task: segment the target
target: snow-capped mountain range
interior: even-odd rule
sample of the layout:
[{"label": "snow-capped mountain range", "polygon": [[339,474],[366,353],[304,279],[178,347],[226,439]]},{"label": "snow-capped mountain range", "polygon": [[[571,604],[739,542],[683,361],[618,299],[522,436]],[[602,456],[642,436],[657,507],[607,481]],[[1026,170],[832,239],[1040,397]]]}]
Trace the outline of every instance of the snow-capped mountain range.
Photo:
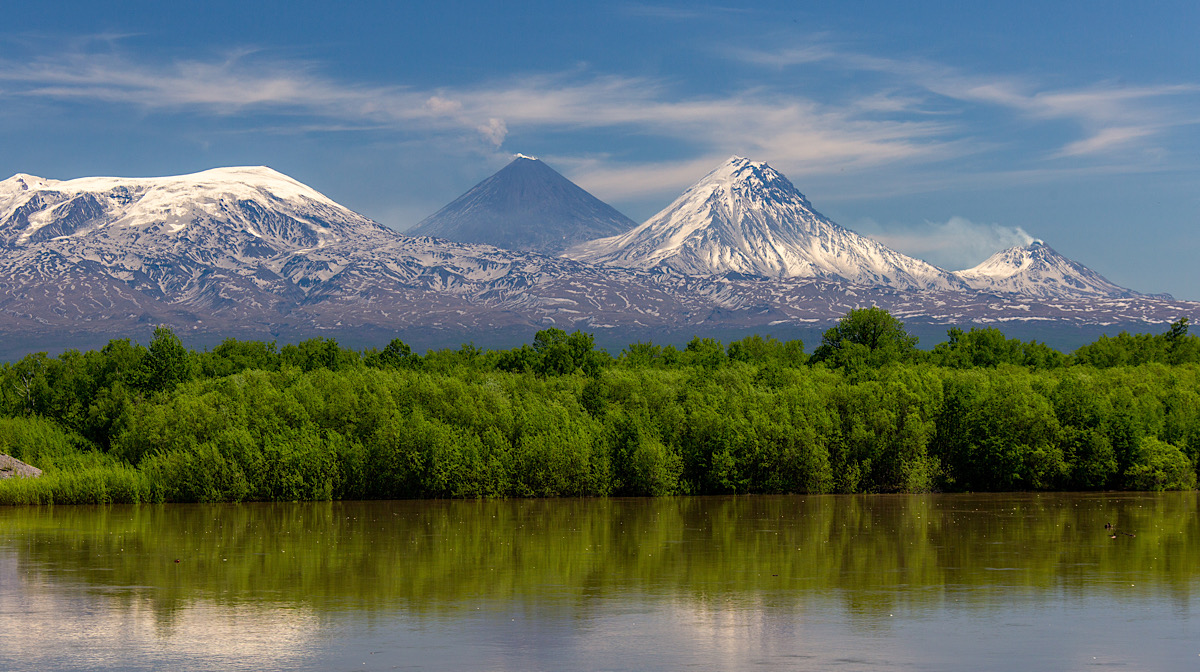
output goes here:
[{"label": "snow-capped mountain range", "polygon": [[[1003,251],[974,269],[953,274],[889,249],[821,217],[793,185],[766,164],[735,157],[708,175],[658,215],[624,233],[571,247],[565,257],[398,233],[352,211],[287,176],[265,167],[220,168],[191,175],[161,178],[87,178],[59,181],[18,174],[0,183],[0,328],[7,357],[24,350],[102,344],[107,338],[135,336],[149,324],[166,323],[212,340],[229,335],[292,339],[327,333],[349,342],[377,342],[398,334],[439,342],[489,339],[506,330],[528,336],[545,325],[645,335],[740,330],[766,331],[831,323],[853,308],[879,304],[903,319],[955,325],[1004,321],[1074,324],[1164,324],[1196,311],[1197,304],[1141,295],[1116,286],[1041,244]],[[529,192],[544,194],[538,212],[579,212],[580,198],[557,182],[565,178],[522,157],[520,181]],[[497,211],[509,196],[503,190],[479,192],[472,208]],[[558,185],[545,190],[539,179]]]}]

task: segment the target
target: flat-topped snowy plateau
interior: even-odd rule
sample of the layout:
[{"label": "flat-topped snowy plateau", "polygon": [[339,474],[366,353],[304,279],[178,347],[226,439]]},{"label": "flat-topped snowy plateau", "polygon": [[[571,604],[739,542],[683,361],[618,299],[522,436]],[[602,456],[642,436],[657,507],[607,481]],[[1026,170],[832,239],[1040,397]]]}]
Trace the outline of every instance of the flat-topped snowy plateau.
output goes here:
[{"label": "flat-topped snowy plateau", "polygon": [[591,330],[625,343],[641,338],[690,338],[691,334],[777,333],[822,327],[857,307],[880,305],[905,320],[932,324],[1163,325],[1195,312],[1198,304],[1144,296],[1112,285],[1087,269],[1045,250],[1006,251],[972,270],[953,274],[894,251],[822,218],[784,177],[762,163],[734,158],[699,182],[659,215],[621,234],[579,245],[566,258],[397,233],[266,167],[226,168],[167,178],[87,178],[59,181],[18,174],[0,184],[0,357],[15,357],[31,350],[97,346],[114,337],[146,338],[153,325],[165,323],[205,343],[229,336],[292,340],[325,334],[354,345],[382,344],[396,335],[423,345],[450,345],[472,340],[487,346],[525,340],[543,326]]},{"label": "flat-topped snowy plateau", "polygon": [[333,201],[313,189],[267,167],[234,167],[214,169],[190,175],[156,178],[126,178],[94,177],[60,181],[19,174],[0,182],[0,242],[17,247],[61,239],[102,239],[113,245],[171,242],[183,253],[194,253],[198,249],[219,250],[236,259],[255,258],[278,252],[310,249],[388,231],[383,227]]}]

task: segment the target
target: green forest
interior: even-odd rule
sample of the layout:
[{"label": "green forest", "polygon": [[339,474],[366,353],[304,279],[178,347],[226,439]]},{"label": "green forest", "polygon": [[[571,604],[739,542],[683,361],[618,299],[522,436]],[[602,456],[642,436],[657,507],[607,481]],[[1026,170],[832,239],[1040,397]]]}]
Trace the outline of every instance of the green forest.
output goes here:
[{"label": "green forest", "polygon": [[861,493],[1118,489],[1131,490],[1193,489],[1200,460],[1200,341],[1183,317],[1163,333],[1107,336],[1067,354],[1037,342],[1008,338],[996,328],[949,329],[946,341],[924,351],[898,320],[880,308],[852,310],[808,353],[803,343],[753,335],[730,343],[696,337],[683,348],[638,341],[614,355],[595,347],[592,334],[550,328],[536,332],[531,343],[511,350],[483,350],[471,345],[419,354],[397,339],[380,349],[350,350],[325,337],[290,344],[230,339],[205,351],[188,350],[170,328],[158,327],[146,347],[128,339],[113,340],[99,351],[31,354],[0,369],[0,451],[44,470],[42,477],[0,479],[0,504],[509,497],[638,496],[750,493]]}]

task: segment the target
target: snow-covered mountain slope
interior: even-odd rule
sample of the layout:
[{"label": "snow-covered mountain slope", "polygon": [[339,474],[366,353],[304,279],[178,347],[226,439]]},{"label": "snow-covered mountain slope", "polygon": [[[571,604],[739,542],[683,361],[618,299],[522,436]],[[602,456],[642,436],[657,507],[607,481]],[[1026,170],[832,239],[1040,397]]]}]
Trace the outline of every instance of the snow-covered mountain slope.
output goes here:
[{"label": "snow-covered mountain slope", "polygon": [[635,222],[581,188],[536,158],[519,155],[508,165],[408,231],[413,236],[431,236],[464,243],[480,243],[515,250],[555,253],[580,242],[625,231],[636,226]]},{"label": "snow-covered mountain slope", "polygon": [[1140,296],[1137,292],[1116,285],[1090,269],[1061,255],[1040,240],[1036,240],[1029,245],[1014,247],[998,252],[974,268],[954,273],[973,289],[1043,298],[1093,297],[1124,298]]},{"label": "snow-covered mountain slope", "polygon": [[732,272],[766,277],[835,279],[863,285],[879,285],[902,289],[967,289],[963,282],[948,272],[892,250],[879,243],[840,226],[816,212],[806,198],[785,177],[766,164],[734,156],[684,192],[678,199],[640,226],[623,234],[581,244],[568,250],[564,255],[585,262],[645,269],[664,267],[688,274],[712,275]]},{"label": "snow-covered mountain slope", "polygon": [[221,169],[189,176],[144,179],[90,178],[60,182],[20,174],[0,183],[0,358],[19,356],[30,350],[103,345],[105,338],[145,337],[151,325],[165,323],[215,343],[228,336],[295,340],[320,335],[376,346],[404,332],[444,345],[472,340],[491,345],[502,331],[525,339],[544,326],[602,331],[632,338],[795,329],[833,323],[851,309],[878,304],[902,319],[948,324],[1015,322],[1029,324],[1162,325],[1196,312],[1198,304],[1145,296],[1073,295],[1052,301],[1031,299],[1026,294],[971,290],[963,284],[938,288],[939,270],[878,247],[816,215],[793,187],[764,165],[745,163],[740,186],[708,189],[710,211],[741,213],[715,224],[701,221],[693,230],[726,234],[734,221],[747,230],[790,240],[799,235],[769,227],[782,221],[780,201],[807,215],[786,220],[788,227],[814,229],[814,247],[858,272],[818,267],[810,277],[771,277],[743,272],[690,274],[586,263],[566,258],[396,233],[346,209],[296,181],[264,168]]},{"label": "snow-covered mountain slope", "polygon": [[0,242],[17,248],[54,240],[93,241],[111,250],[129,248],[144,253],[171,252],[206,263],[214,263],[219,255],[242,263],[287,252],[320,248],[335,242],[394,236],[394,232],[346,208],[292,178],[265,167],[234,167],[214,169],[190,175],[156,178],[93,177],[59,181],[18,174],[0,183]]}]

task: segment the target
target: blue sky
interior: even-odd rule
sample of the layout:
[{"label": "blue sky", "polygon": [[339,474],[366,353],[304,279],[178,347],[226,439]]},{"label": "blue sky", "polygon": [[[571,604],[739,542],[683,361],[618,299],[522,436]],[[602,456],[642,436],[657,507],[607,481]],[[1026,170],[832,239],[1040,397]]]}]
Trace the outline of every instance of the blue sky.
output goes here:
[{"label": "blue sky", "polygon": [[953,269],[975,265],[992,251],[1036,237],[1125,287],[1200,299],[1200,47],[1200,4],[1189,2],[1099,2],[1007,2],[983,9],[962,2],[757,2],[750,6],[685,3],[443,2],[439,3],[211,2],[26,3],[6,7],[0,42],[0,171],[63,179],[89,175],[149,176],[186,173],[224,165],[269,165],[386,224],[403,230],[504,165],[515,152],[535,155],[640,222],[732,153],[765,161],[785,173],[825,215],[909,253]]}]

